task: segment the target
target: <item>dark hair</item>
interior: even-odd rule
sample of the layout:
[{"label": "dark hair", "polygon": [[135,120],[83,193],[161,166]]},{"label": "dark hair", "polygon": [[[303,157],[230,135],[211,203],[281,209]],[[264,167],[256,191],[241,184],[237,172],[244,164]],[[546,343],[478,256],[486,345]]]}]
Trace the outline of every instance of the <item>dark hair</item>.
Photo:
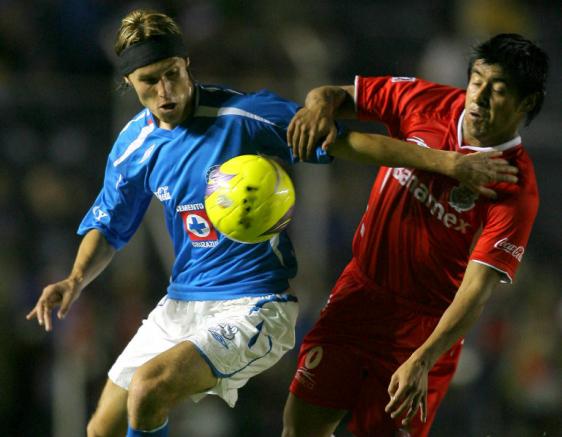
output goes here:
[{"label": "dark hair", "polygon": [[468,77],[470,78],[473,66],[476,61],[480,60],[489,65],[497,64],[503,68],[506,73],[512,80],[520,97],[524,98],[537,92],[537,99],[534,108],[527,113],[526,125],[529,125],[532,120],[540,111],[544,100],[549,61],[547,54],[534,43],[517,34],[499,34],[472,49],[468,67]]}]

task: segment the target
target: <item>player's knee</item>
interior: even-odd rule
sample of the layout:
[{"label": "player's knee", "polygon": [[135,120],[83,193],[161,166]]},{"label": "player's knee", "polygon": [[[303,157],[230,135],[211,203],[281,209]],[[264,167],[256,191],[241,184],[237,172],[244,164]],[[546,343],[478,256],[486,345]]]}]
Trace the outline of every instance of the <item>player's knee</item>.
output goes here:
[{"label": "player's knee", "polygon": [[152,414],[156,411],[166,406],[166,382],[159,376],[147,371],[141,367],[135,373],[129,386],[128,403],[128,409],[130,418],[141,417],[145,417]]}]

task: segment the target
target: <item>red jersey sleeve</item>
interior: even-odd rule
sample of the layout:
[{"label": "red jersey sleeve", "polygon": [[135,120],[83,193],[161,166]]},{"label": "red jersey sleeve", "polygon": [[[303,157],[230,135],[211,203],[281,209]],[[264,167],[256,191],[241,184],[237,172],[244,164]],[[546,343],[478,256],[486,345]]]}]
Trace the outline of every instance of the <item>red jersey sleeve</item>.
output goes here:
[{"label": "red jersey sleeve", "polygon": [[391,136],[399,136],[402,121],[410,118],[414,113],[431,113],[440,112],[445,108],[450,107],[457,98],[457,95],[464,91],[412,77],[392,77],[388,76],[378,77],[369,77],[355,76],[355,102],[358,119],[375,121],[385,123]]},{"label": "red jersey sleeve", "polygon": [[500,201],[490,203],[486,219],[486,223],[470,257],[471,260],[487,265],[503,273],[502,282],[511,283],[519,266],[526,248],[538,209],[539,203],[538,190],[534,174],[531,168],[531,174],[527,175],[526,185],[518,190],[513,190],[503,195]]}]

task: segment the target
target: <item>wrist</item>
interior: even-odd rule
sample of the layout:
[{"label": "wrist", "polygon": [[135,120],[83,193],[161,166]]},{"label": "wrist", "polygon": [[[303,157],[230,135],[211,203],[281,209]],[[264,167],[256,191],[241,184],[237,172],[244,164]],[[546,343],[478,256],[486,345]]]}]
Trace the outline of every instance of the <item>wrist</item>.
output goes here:
[{"label": "wrist", "polygon": [[424,350],[418,349],[411,355],[411,359],[416,362],[419,366],[428,371],[432,368],[435,360],[433,359],[432,355],[429,350]]},{"label": "wrist", "polygon": [[462,156],[453,151],[447,151],[445,157],[445,164],[443,167],[443,173],[447,176],[452,178],[456,178],[458,169],[459,161],[459,157]]},{"label": "wrist", "polygon": [[84,275],[83,273],[79,271],[73,270],[69,276],[68,275],[67,281],[71,284],[73,288],[76,288],[81,289],[84,281]]}]

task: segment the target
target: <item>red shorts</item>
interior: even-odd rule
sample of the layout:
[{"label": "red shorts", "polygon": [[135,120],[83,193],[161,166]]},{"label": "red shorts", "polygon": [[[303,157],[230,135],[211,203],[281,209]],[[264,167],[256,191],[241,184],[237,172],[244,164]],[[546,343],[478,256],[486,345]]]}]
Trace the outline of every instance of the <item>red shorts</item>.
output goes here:
[{"label": "red shorts", "polygon": [[[351,417],[348,427],[357,437],[394,437],[400,428],[400,419],[393,420],[383,409],[390,400],[387,390],[392,374],[431,333],[440,319],[438,315],[429,315],[412,305],[401,305],[390,293],[365,287],[365,283],[353,273],[352,263],[338,279],[328,303],[321,313],[321,317],[304,339],[299,354],[297,370],[290,387],[291,393],[306,402],[320,406],[350,411]],[[410,435],[414,437],[426,437],[438,407],[447,390],[456,368],[462,345],[460,340],[437,361],[429,374],[428,405],[428,415],[426,423],[422,423],[418,414],[409,427]]]}]

